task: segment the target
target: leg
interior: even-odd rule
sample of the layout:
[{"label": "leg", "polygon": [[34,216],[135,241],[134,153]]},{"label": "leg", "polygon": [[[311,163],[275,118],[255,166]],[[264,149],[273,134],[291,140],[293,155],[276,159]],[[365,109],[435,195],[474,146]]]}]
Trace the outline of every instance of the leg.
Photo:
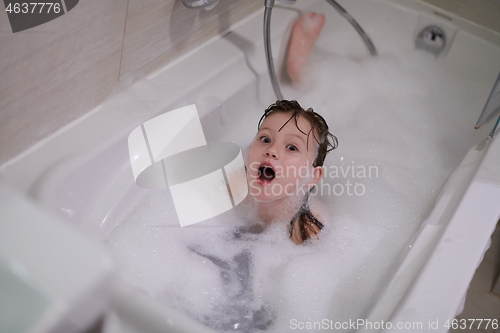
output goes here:
[{"label": "leg", "polygon": [[299,82],[302,76],[310,54],[325,22],[325,17],[323,14],[307,13],[297,19],[293,26],[287,57],[287,71],[289,76],[294,83]]}]

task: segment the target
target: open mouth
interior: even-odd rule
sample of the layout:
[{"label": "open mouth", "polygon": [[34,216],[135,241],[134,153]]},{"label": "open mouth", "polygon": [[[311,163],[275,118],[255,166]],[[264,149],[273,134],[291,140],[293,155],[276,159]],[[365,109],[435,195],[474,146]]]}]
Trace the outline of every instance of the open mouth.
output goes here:
[{"label": "open mouth", "polygon": [[272,181],[275,177],[275,172],[272,167],[273,166],[267,165],[262,165],[258,170],[258,175],[259,183],[264,184],[268,184],[272,182]]}]

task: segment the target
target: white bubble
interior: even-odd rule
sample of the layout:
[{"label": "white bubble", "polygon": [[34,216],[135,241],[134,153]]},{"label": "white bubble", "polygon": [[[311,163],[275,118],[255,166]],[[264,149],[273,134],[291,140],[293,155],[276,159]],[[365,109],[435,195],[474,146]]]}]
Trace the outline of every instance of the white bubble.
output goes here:
[{"label": "white bubble", "polygon": [[[470,147],[483,137],[471,132],[477,114],[468,111],[481,109],[480,92],[488,87],[454,77],[439,67],[435,58],[420,51],[408,52],[399,55],[387,54],[358,61],[337,55],[315,54],[309,81],[311,89],[284,87],[284,96],[292,96],[305,107],[312,107],[326,118],[331,130],[339,138],[339,148],[330,153],[325,162],[325,167],[376,166],[378,172],[371,177],[353,178],[352,172],[335,179],[328,177],[323,181],[330,185],[362,184],[363,195],[324,195],[311,198],[310,207],[326,226],[317,239],[297,247],[288,237],[288,218],[268,224],[260,223],[251,205],[246,202],[214,219],[181,229],[168,202],[168,192],[150,191],[107,238],[107,246],[116,258],[123,276],[131,283],[144,289],[151,295],[220,331],[256,331],[283,332],[288,330],[291,318],[307,321],[329,318],[341,321],[366,317],[379,292],[393,272],[401,251],[429,212],[440,190],[453,170]],[[228,125],[238,141],[238,129]],[[239,112],[256,112],[250,107]]]}]

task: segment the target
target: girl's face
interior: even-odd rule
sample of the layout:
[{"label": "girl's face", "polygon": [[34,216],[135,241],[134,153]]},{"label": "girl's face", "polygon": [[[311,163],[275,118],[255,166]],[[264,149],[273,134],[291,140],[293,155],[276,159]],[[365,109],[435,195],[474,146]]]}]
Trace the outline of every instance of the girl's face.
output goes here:
[{"label": "girl's face", "polygon": [[316,155],[318,145],[311,132],[311,125],[305,118],[298,117],[297,124],[300,130],[297,127],[294,119],[290,119],[293,113],[285,112],[275,112],[264,120],[250,148],[246,164],[247,172],[247,179],[250,186],[250,192],[257,201],[271,201],[294,195],[304,196],[320,179],[323,174],[323,167],[312,167]]}]

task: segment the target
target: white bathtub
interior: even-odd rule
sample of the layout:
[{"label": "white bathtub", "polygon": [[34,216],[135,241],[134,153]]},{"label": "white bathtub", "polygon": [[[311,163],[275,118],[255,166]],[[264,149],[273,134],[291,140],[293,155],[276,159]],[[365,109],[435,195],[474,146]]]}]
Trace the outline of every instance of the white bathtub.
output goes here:
[{"label": "white bathtub", "polygon": [[[122,218],[125,210],[147,191],[134,186],[126,138],[134,128],[157,115],[193,103],[198,106],[207,141],[233,141],[243,147],[252,136],[263,108],[274,100],[266,69],[262,39],[262,11],[238,25],[232,33],[208,43],[171,65],[137,83],[126,91],[111,98],[82,118],[40,142],[27,152],[4,164],[0,170],[1,181],[18,189],[47,208],[60,214],[79,227],[85,233],[102,241]],[[443,324],[461,311],[468,285],[489,244],[489,239],[500,216],[500,142],[498,138],[486,140],[490,126],[477,134],[478,145],[472,148],[448,181],[428,218],[424,221],[402,257],[397,269],[365,319],[372,322],[421,323],[424,327],[405,331],[425,331],[430,322],[439,322],[439,328],[432,332],[447,332]],[[432,23],[444,29],[450,41],[438,60],[441,66],[464,78],[470,78],[492,86],[500,68],[500,35],[486,30],[417,1],[361,0],[340,2],[371,36],[379,52],[396,52],[413,48],[415,35],[424,27]],[[117,286],[107,326],[109,332],[125,327],[145,332],[172,330],[176,332],[210,331],[119,282]],[[272,29],[274,54],[277,62],[282,60],[286,44],[286,35],[298,9],[324,12],[331,27],[352,35],[352,43],[333,47],[339,52],[356,59],[367,57],[368,53],[355,33],[325,1],[300,1],[293,9],[274,8]],[[482,104],[472,113],[480,115]],[[244,128],[232,126],[240,123],[247,124]],[[358,330],[372,331],[360,326]],[[489,91],[484,91],[485,102]],[[239,112],[243,103],[245,112]]]}]

